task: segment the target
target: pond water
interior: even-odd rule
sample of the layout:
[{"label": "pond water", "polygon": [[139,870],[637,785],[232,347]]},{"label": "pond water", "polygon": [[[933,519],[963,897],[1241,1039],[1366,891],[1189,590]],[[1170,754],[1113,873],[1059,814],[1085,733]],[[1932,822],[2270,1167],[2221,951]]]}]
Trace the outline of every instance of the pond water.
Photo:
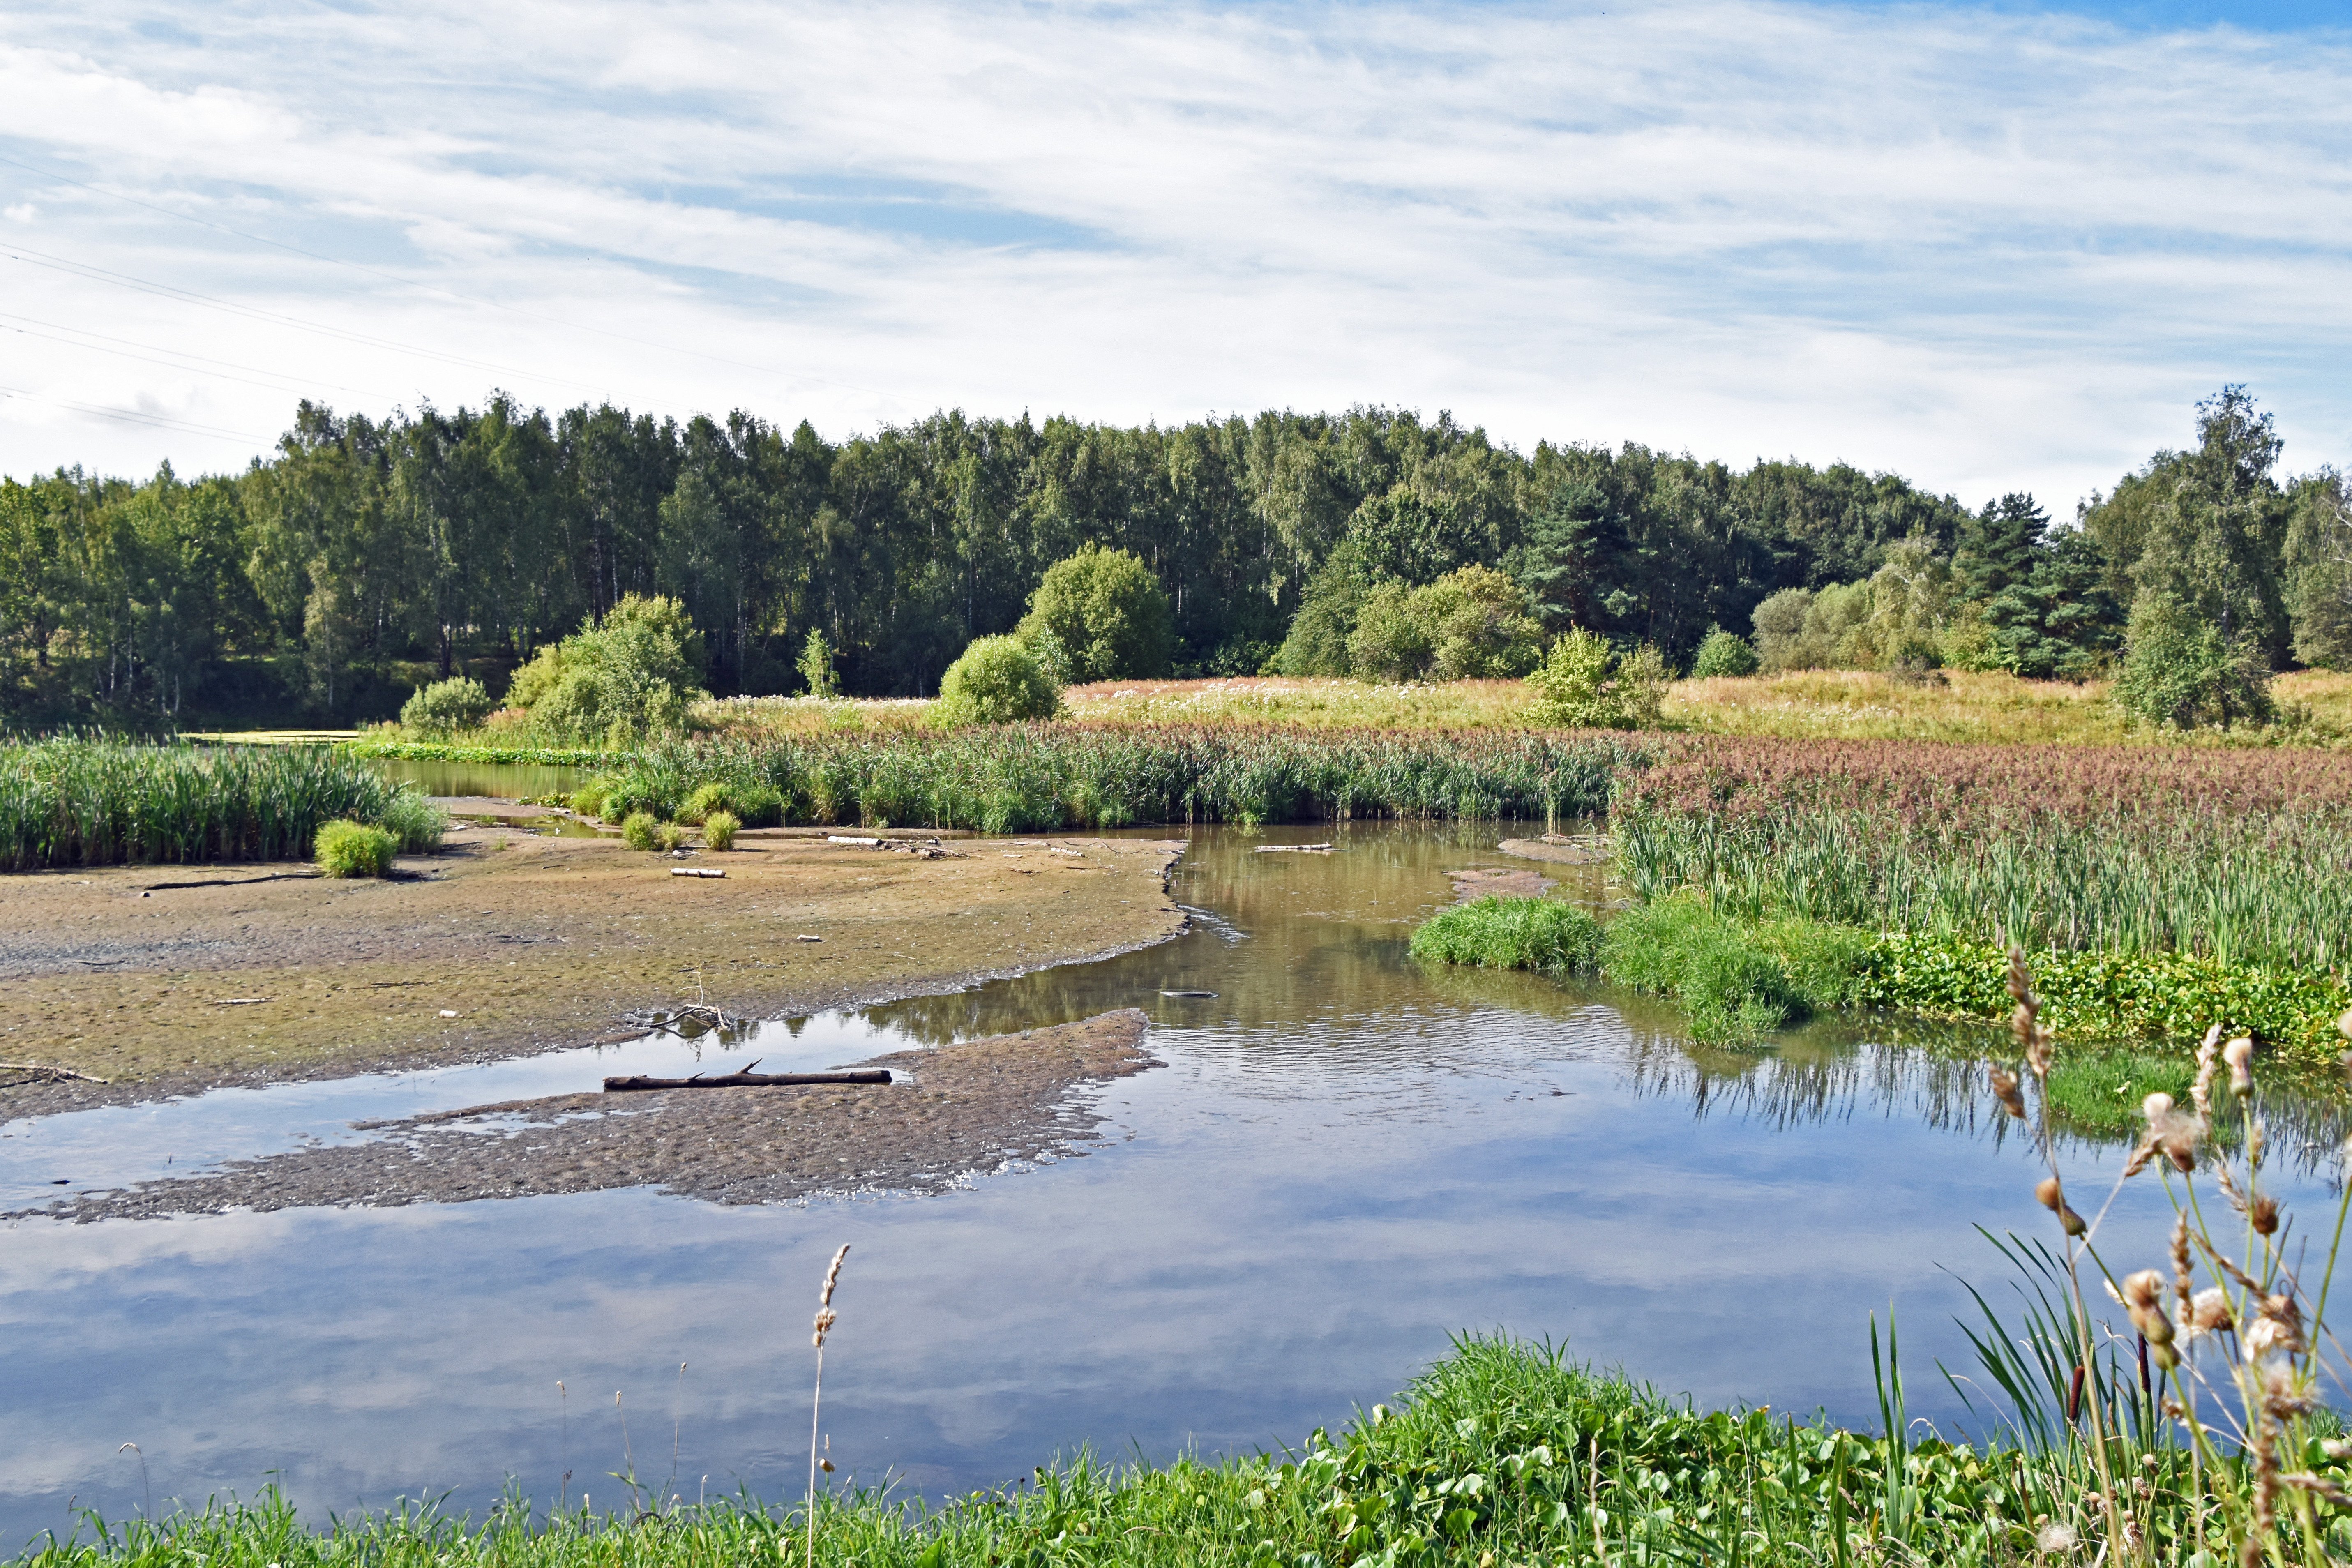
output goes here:
[{"label": "pond water", "polygon": [[[349,1121],[591,1087],[605,1072],[706,1066],[833,1067],[875,1052],[1143,1006],[1164,1068],[1094,1090],[1108,1137],[1087,1156],[986,1175],[947,1195],[730,1208],[639,1191],[382,1210],[308,1210],[83,1226],[20,1220],[0,1240],[0,1319],[10,1348],[0,1401],[0,1550],[68,1521],[69,1502],[120,1513],[281,1481],[310,1514],[425,1496],[478,1510],[510,1479],[532,1497],[622,1504],[622,1470],[666,1490],[793,1496],[804,1470],[813,1295],[833,1248],[851,1242],[826,1367],[824,1425],[842,1478],[940,1492],[1002,1482],[1086,1445],[1112,1458],[1289,1445],[1395,1390],[1465,1330],[1544,1338],[1706,1402],[1743,1400],[1874,1423],[1866,1319],[1899,1313],[1915,1415],[1962,1415],[1935,1363],[1967,1372],[1961,1278],[1998,1286],[2007,1274],[1973,1224],[2039,1233],[2035,1159],[1979,1089],[1979,1070],[1869,1022],[1815,1025],[1752,1057],[1689,1049],[1666,1012],[1618,994],[1514,974],[1421,972],[1403,951],[1412,926],[1451,898],[1448,870],[1506,864],[1485,831],[1362,827],[1197,834],[1175,879],[1195,929],[1162,947],[942,996],[762,1027],[748,1039],[662,1040],[480,1067],[216,1093],[178,1103],[80,1113],[0,1128],[0,1189],[14,1205],[352,1133]],[[2125,1190],[2101,1236],[2118,1268],[2158,1263],[2168,1209],[2146,1177]],[[2117,1152],[2085,1144],[2064,1152],[2076,1194],[2114,1173]],[[2281,1194],[2308,1213],[2330,1190],[2309,1152]],[[1335,855],[1255,854],[1259,845],[1320,838]]]}]

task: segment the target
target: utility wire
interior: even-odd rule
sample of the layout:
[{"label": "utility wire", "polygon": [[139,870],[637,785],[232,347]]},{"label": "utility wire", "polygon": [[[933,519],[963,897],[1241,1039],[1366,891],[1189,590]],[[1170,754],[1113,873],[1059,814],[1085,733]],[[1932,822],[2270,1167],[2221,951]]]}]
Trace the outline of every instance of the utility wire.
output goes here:
[{"label": "utility wire", "polygon": [[176,419],[102,405],[86,404],[26,389],[0,385],[0,396],[12,396],[52,403],[85,414],[177,432],[198,435],[268,449],[276,437],[254,436]]},{"label": "utility wire", "polygon": [[576,388],[597,395],[609,397],[609,391],[596,385],[405,344],[278,313],[245,306],[188,289],[99,268],[15,244],[0,247],[0,253],[11,259],[174,300],[196,303],[238,316],[312,331],[357,343],[477,370]]},{"label": "utility wire", "polygon": [[[238,365],[133,340],[121,339],[0,311],[0,329],[82,349],[110,353],[171,368],[270,390],[302,395],[312,388],[341,391],[369,397],[387,397],[390,394],[323,383],[299,384],[282,379],[257,380],[252,376],[233,374],[225,370],[204,368],[205,364],[226,365],[234,370],[247,370],[259,376],[272,376],[274,373],[257,367]],[[199,364],[184,364],[153,354],[171,354],[182,359],[204,361]],[[132,348],[149,348],[153,353],[131,353]],[[98,342],[81,342],[80,337],[100,339]],[[127,347],[106,347],[107,342],[131,345]],[[59,336],[59,332],[79,334],[76,337]]]}]

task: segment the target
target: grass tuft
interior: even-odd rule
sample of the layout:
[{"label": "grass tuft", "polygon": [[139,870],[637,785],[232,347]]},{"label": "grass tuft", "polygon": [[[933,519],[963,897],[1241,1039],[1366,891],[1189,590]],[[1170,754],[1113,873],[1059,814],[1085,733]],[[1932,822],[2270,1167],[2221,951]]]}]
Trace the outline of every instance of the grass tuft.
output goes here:
[{"label": "grass tuft", "polygon": [[349,821],[336,821],[323,826],[316,835],[316,861],[322,874],[331,878],[383,877],[390,871],[400,843],[395,836],[385,829]]}]

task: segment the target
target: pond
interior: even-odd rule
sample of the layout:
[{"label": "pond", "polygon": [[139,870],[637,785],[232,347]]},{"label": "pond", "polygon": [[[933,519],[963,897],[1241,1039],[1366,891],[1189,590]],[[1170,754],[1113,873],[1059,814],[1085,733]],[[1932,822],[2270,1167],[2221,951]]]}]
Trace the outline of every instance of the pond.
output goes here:
[{"label": "pond", "polygon": [[[1395,1392],[1459,1331],[1509,1331],[1708,1402],[1745,1400],[1874,1424],[1867,1319],[1898,1314],[1915,1415],[1965,1415],[1936,1363],[1966,1374],[1962,1279],[2001,1287],[2007,1271],[1972,1226],[2040,1233],[2035,1158],[1979,1089],[1980,1070],[1870,1021],[1819,1024],[1748,1057],[1690,1049],[1664,1010],[1612,992],[1498,973],[1423,973],[1404,952],[1412,927],[1450,899],[1449,870],[1505,864],[1486,830],[1366,826],[1196,833],[1174,883],[1194,929],[1164,946],[931,998],[763,1026],[747,1039],[660,1040],[478,1067],[215,1093],[179,1103],[78,1113],[0,1128],[0,1192],[15,1207],[45,1194],[118,1184],[353,1132],[349,1121],[592,1087],[604,1073],[703,1065],[802,1068],[1140,1005],[1164,1068],[1094,1089],[1109,1136],[1085,1157],[987,1174],[950,1194],[731,1208],[636,1191],[392,1209],[300,1210],[81,1226],[16,1221],[0,1249],[0,1313],[11,1348],[0,1452],[0,1548],[68,1523],[68,1503],[120,1513],[281,1481],[310,1514],[432,1496],[478,1511],[505,1487],[620,1506],[623,1471],[667,1491],[794,1496],[806,1464],[809,1313],[826,1258],[850,1242],[826,1366],[824,1425],[841,1477],[939,1493],[1004,1481],[1085,1446],[1111,1459],[1288,1445]],[[2102,1240],[2118,1268],[2158,1263],[2168,1210],[2146,1177],[2124,1189]],[[2276,1184],[2293,1208],[2327,1201],[2321,1118],[2299,1140],[2303,1172]],[[2077,1192],[2115,1171],[2114,1149],[2066,1150]],[[1256,852],[1309,838],[1335,841],[1333,855]]]},{"label": "pond", "polygon": [[363,760],[396,783],[415,783],[427,795],[507,798],[510,799],[540,799],[577,790],[591,775],[591,770],[572,767],[513,763],[483,763],[369,758]]}]

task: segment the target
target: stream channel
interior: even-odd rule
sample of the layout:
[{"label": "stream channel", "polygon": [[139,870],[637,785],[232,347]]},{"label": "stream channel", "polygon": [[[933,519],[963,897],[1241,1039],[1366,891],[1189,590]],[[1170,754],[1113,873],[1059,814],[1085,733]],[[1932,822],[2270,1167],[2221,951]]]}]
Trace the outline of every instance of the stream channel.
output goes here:
[{"label": "stream channel", "polygon": [[[1140,1005],[1163,1068],[1087,1091],[1108,1119],[1087,1155],[983,1175],[949,1194],[728,1207],[639,1190],[383,1209],[311,1209],[80,1225],[22,1219],[0,1238],[0,1317],[8,1346],[0,1424],[0,1552],[72,1523],[69,1504],[121,1515],[281,1484],[309,1516],[425,1497],[478,1513],[510,1481],[533,1499],[623,1506],[625,1468],[664,1494],[796,1497],[807,1462],[810,1314],[826,1259],[850,1242],[825,1367],[824,1426],[838,1477],[940,1494],[1007,1481],[1086,1445],[1110,1459],[1288,1445],[1396,1392],[1460,1331],[1508,1331],[1708,1403],[1750,1401],[1875,1426],[1867,1318],[1897,1312],[1913,1414],[1977,1429],[1937,1365],[1969,1373],[1964,1278],[2008,1304],[2010,1270],[1973,1226],[2043,1235],[2036,1157],[1981,1089],[1981,1068],[1907,1042],[1892,1019],[1819,1021],[1748,1056],[1690,1047],[1667,1009],[1606,989],[1494,972],[1423,972],[1405,953],[1411,929],[1453,898],[1449,871],[1505,866],[1495,827],[1357,826],[1196,832],[1173,881],[1193,929],[1163,946],[937,997],[761,1026],[740,1040],[659,1038],[487,1065],[252,1089],[0,1127],[0,1194],[13,1208],[66,1191],[111,1187],[357,1133],[349,1122],[588,1089],[610,1072],[809,1068]],[[2100,1235],[2117,1271],[2159,1263],[2170,1211],[2152,1175],[2127,1185]],[[2328,1164],[2278,1117],[2274,1185],[2308,1235],[2332,1220]],[[2063,1150],[2071,1193],[2104,1193],[2119,1152],[2081,1143]],[[1604,898],[1599,871],[1539,866],[1580,898]],[[1255,853],[1261,845],[1322,840],[1337,854]]]}]

